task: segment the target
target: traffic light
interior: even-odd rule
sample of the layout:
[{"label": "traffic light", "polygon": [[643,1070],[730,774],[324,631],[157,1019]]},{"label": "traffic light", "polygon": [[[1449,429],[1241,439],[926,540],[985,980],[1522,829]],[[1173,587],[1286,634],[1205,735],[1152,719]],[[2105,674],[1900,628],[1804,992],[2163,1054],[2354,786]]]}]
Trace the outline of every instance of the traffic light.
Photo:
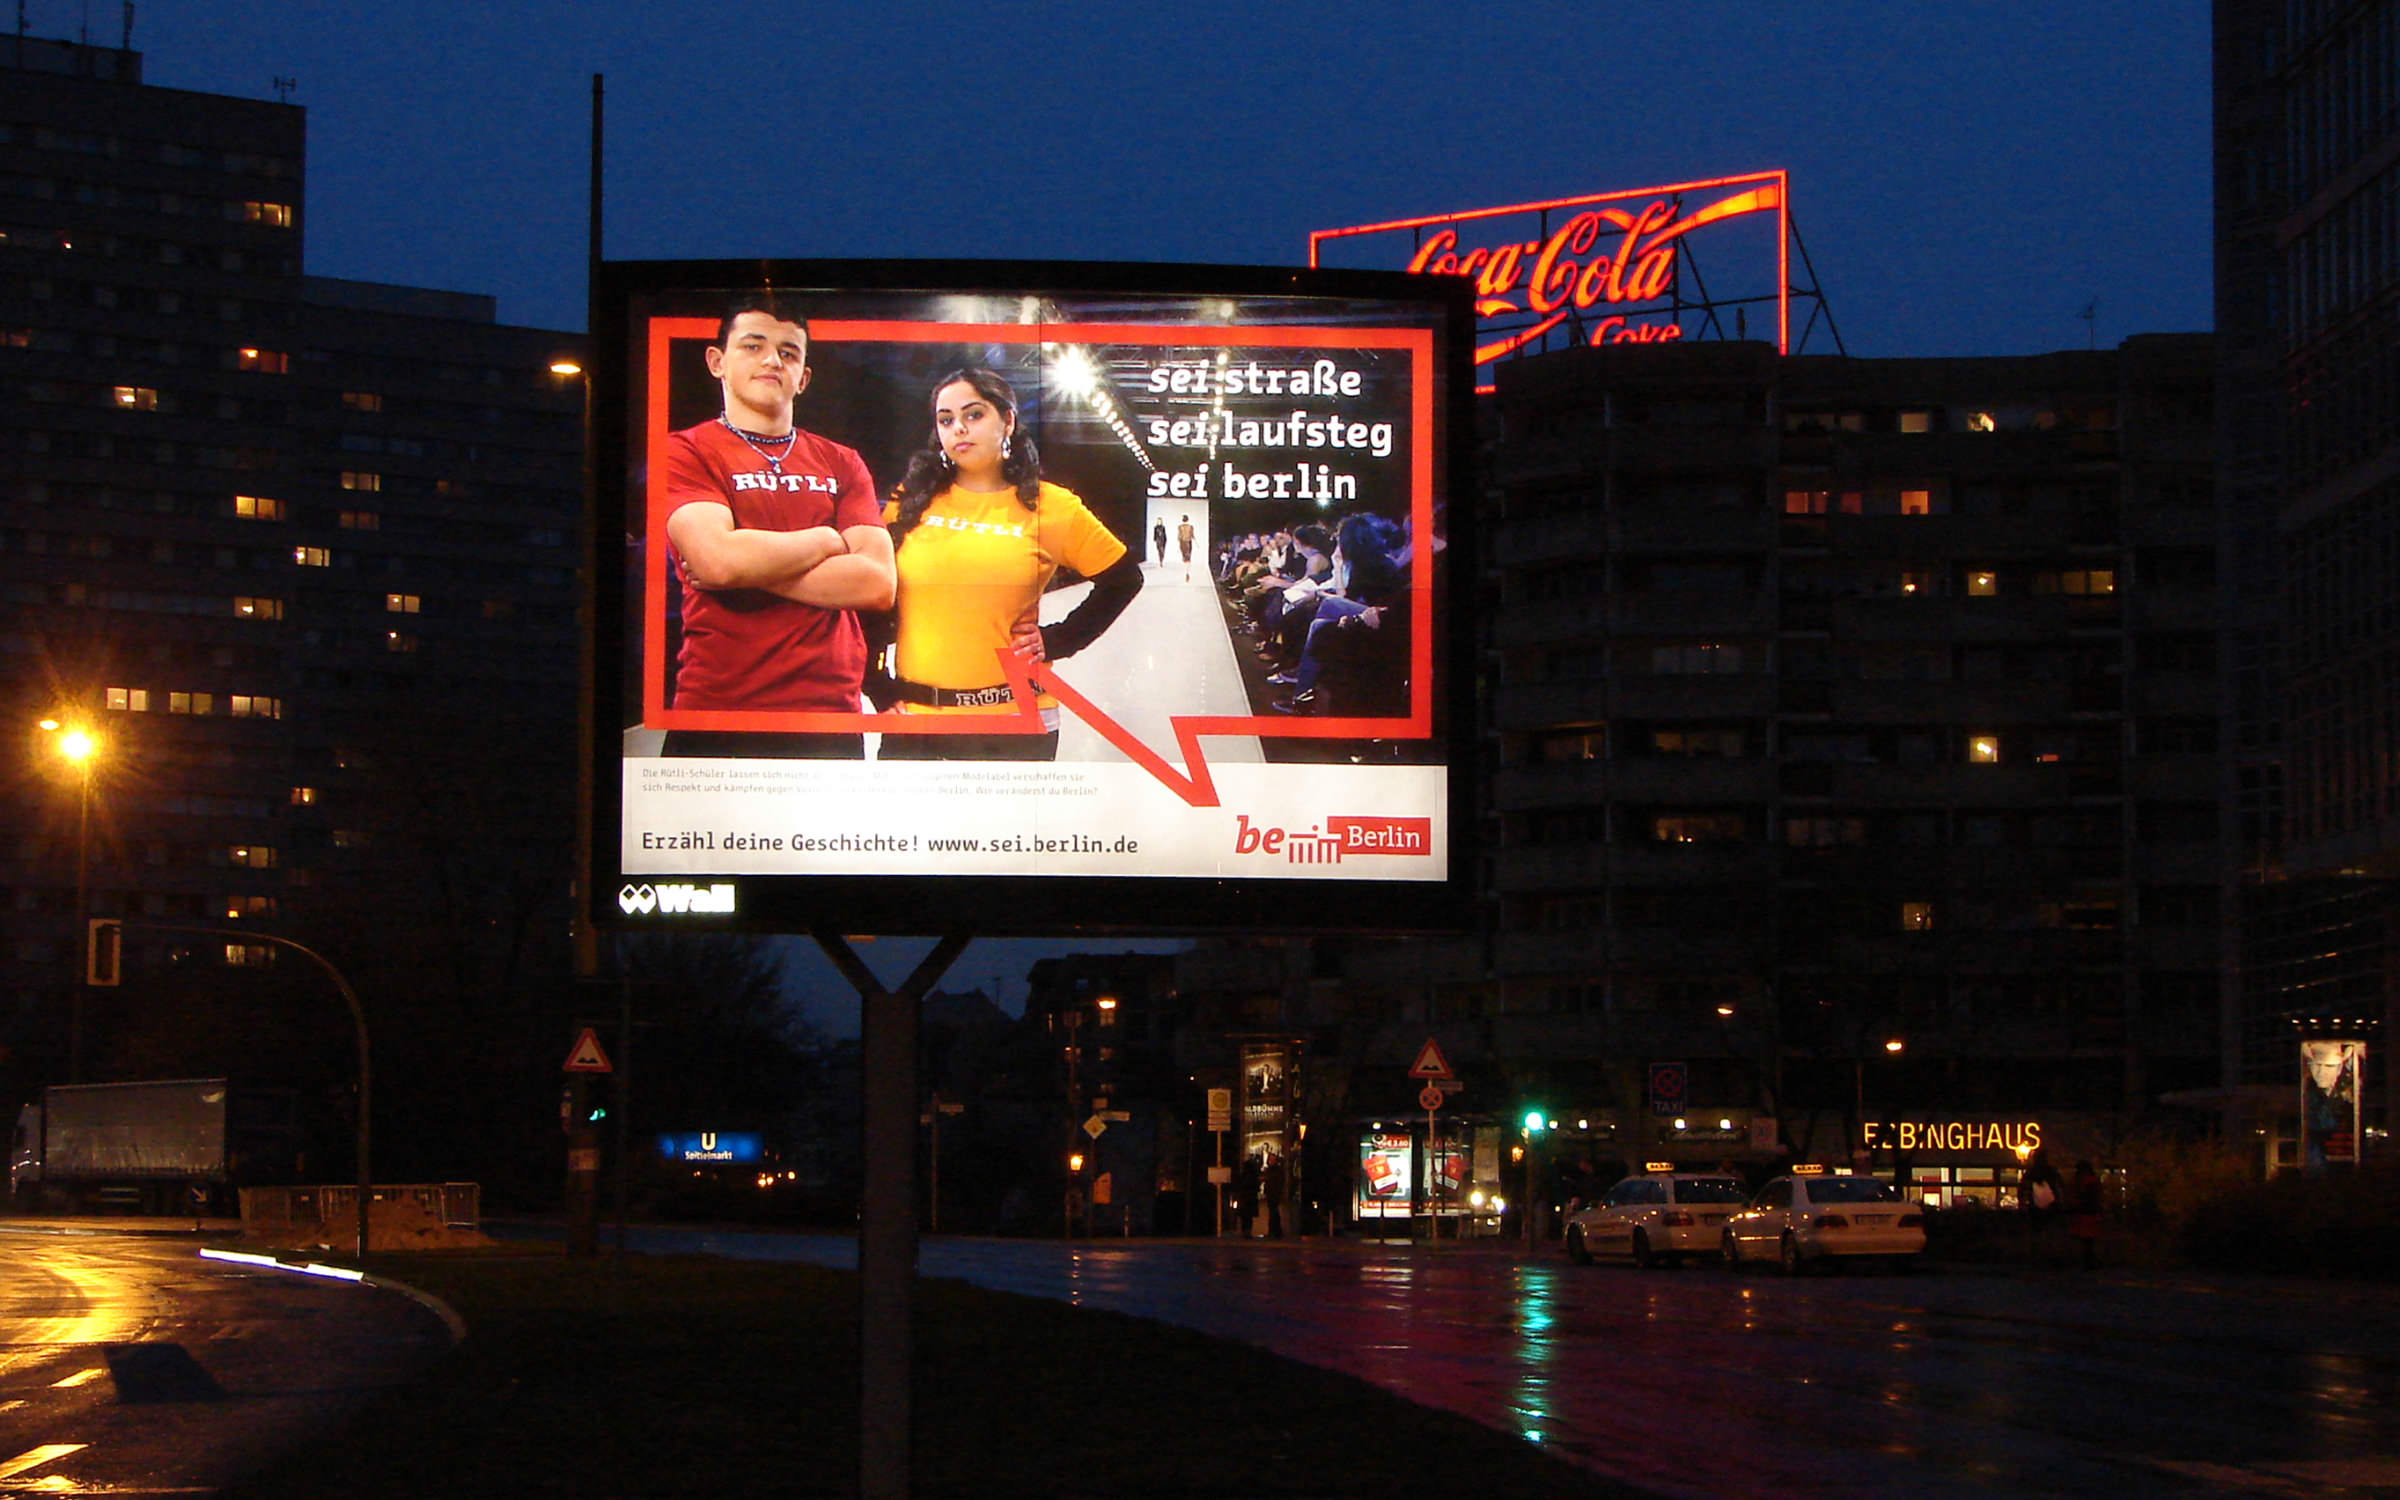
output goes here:
[{"label": "traffic light", "polygon": [[1523,1118],[1523,1126],[1529,1138],[1539,1134],[1546,1128],[1547,1122],[1546,1112],[1538,1109],[1527,1110]]},{"label": "traffic light", "polygon": [[95,987],[116,987],[120,985],[122,937],[122,922],[118,920],[94,918],[87,921],[87,955],[86,984]]}]

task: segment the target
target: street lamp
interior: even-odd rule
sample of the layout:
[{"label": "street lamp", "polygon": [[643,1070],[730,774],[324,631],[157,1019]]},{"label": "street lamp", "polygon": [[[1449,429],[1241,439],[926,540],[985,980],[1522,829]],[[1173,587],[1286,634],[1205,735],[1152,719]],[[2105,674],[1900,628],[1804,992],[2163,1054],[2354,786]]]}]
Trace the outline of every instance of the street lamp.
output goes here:
[{"label": "street lamp", "polygon": [[82,1083],[84,1015],[90,976],[83,948],[89,928],[88,854],[92,780],[96,762],[104,756],[104,741],[87,727],[50,716],[40,721],[40,729],[52,735],[52,751],[75,770],[78,784],[78,807],[74,938],[69,946],[75,955],[76,971],[70,1007],[69,1048],[69,1082]]},{"label": "street lamp", "polygon": [[[1854,1055],[1854,1111],[1860,1133],[1859,1148],[1862,1153],[1870,1151],[1866,1138],[1867,1118],[1865,1114],[1863,1100],[1863,1079],[1864,1055],[1863,1050]],[[1886,1039],[1882,1045],[1887,1054],[1896,1055],[1905,1050],[1905,1040],[1895,1036]]]}]

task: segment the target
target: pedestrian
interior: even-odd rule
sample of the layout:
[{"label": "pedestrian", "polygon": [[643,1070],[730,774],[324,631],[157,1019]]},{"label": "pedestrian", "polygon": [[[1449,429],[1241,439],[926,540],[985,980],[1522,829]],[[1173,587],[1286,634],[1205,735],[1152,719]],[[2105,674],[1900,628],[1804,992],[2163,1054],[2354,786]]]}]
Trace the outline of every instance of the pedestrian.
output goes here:
[{"label": "pedestrian", "polygon": [[2097,1248],[2103,1199],[2102,1183],[2090,1160],[2078,1160],[2074,1177],[2068,1191],[2069,1221],[2070,1235],[2080,1243],[2084,1269],[2097,1269]]},{"label": "pedestrian", "polygon": [[1253,1218],[1260,1194],[1261,1182],[1261,1161],[1258,1155],[1244,1155],[1237,1170],[1235,1184],[1235,1197],[1237,1238],[1251,1238]]},{"label": "pedestrian", "polygon": [[2029,1251],[2038,1245],[2042,1229],[2059,1208],[2065,1185],[2043,1149],[2036,1147],[2028,1158],[2019,1185],[2019,1203],[2027,1228]]},{"label": "pedestrian", "polygon": [[1267,1224],[1266,1237],[1278,1240],[1283,1237],[1283,1204],[1288,1188],[1288,1176],[1283,1156],[1270,1151],[1265,1157],[1260,1177],[1260,1190],[1264,1197]]}]

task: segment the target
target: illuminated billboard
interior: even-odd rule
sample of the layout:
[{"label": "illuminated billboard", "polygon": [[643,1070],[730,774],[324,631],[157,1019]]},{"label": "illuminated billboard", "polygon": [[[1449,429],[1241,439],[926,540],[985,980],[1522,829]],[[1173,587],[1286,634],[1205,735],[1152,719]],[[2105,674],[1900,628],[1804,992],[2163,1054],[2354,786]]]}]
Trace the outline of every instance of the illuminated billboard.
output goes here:
[{"label": "illuminated billboard", "polygon": [[620,925],[694,924],[770,931],[1421,930],[1462,924],[1470,818],[1472,705],[1449,580],[1463,576],[1446,500],[1463,482],[1450,441],[1470,379],[1471,314],[1461,286],[1400,275],[1135,266],[823,263],[613,263],[603,268],[595,309],[598,530],[624,566],[597,590],[594,915]]},{"label": "illuminated billboard", "polygon": [[1309,242],[1310,265],[1351,264],[1459,279],[1472,288],[1479,336],[1473,362],[1481,367],[1513,354],[1577,345],[1654,344],[1704,337],[1757,339],[1792,353],[1791,305],[1795,291],[1811,302],[1810,327],[1826,312],[1812,276],[1796,287],[1792,257],[1799,244],[1791,216],[1787,173],[1769,171],[1314,231]]}]

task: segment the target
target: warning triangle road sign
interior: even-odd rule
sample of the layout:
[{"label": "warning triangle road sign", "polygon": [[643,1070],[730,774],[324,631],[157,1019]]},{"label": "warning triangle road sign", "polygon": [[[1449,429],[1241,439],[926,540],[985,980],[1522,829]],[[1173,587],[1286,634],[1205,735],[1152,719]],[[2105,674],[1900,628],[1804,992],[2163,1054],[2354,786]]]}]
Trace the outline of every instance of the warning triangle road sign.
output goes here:
[{"label": "warning triangle road sign", "polygon": [[569,1072],[610,1073],[612,1068],[593,1028],[585,1027],[580,1032],[564,1064],[563,1070]]},{"label": "warning triangle road sign", "polygon": [[1446,1079],[1456,1076],[1434,1039],[1428,1037],[1408,1072],[1411,1077],[1434,1079]]}]

